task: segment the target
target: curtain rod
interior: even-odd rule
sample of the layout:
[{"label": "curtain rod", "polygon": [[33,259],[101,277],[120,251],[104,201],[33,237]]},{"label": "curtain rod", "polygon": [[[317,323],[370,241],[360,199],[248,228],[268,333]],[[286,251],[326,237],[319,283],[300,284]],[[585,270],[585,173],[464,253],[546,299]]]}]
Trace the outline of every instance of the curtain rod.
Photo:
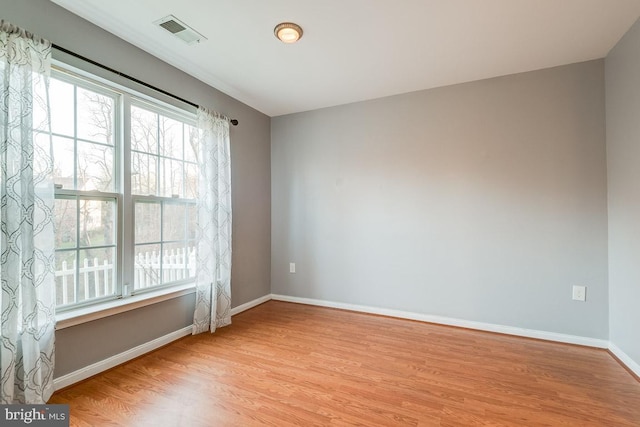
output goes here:
[{"label": "curtain rod", "polygon": [[[52,47],[60,51],[82,60],[127,79],[136,83],[185,103],[199,109],[200,106],[183,98],[133,77],[98,62],[83,56],[58,45],[52,43]],[[230,123],[236,127],[239,123],[237,119],[229,119]]]}]

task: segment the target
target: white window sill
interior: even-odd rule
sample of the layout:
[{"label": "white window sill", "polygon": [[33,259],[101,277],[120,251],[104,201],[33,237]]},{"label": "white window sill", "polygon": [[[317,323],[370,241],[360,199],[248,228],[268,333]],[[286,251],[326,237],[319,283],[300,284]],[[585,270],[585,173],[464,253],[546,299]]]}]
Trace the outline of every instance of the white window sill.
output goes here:
[{"label": "white window sill", "polygon": [[164,301],[195,293],[195,285],[192,283],[179,286],[119,299],[107,302],[84,307],[57,314],[56,315],[56,330],[62,329],[82,324],[91,321],[114,315]]}]

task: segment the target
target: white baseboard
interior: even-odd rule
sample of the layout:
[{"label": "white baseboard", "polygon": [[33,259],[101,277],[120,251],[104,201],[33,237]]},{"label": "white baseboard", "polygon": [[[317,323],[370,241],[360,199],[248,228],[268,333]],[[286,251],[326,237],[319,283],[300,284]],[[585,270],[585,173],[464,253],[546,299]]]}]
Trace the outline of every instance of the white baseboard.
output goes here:
[{"label": "white baseboard", "polygon": [[615,355],[623,364],[637,376],[640,377],[640,365],[636,362],[629,356],[617,346],[613,343],[610,342],[608,347],[609,351]]},{"label": "white baseboard", "polygon": [[605,349],[609,347],[609,342],[605,340],[579,336],[500,325],[466,320],[432,315],[358,305],[282,295],[272,294],[271,296],[274,300],[341,309],[413,320],[472,329],[545,340],[564,343],[574,344]]},{"label": "white baseboard", "polygon": [[231,309],[231,317],[238,314],[249,309],[266,302],[272,299],[272,296],[269,294],[251,301]]},{"label": "white baseboard", "polygon": [[192,325],[153,340],[103,360],[70,373],[54,379],[54,389],[58,390],[83,380],[121,364],[154,350],[192,333]]}]

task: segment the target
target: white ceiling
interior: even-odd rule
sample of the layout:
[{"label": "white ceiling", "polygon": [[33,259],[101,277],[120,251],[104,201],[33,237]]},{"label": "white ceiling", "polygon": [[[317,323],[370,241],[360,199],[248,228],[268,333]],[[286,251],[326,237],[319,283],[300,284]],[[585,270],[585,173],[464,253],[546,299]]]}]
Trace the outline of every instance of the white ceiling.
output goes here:
[{"label": "white ceiling", "polygon": [[[640,15],[640,0],[260,0],[51,0],[56,3],[182,70],[270,116],[274,116],[458,83],[577,62],[604,57]],[[189,46],[152,23],[170,13],[207,37],[203,43]],[[294,21],[304,28],[304,37],[296,45],[284,45],[273,36],[273,28],[281,21]]]}]

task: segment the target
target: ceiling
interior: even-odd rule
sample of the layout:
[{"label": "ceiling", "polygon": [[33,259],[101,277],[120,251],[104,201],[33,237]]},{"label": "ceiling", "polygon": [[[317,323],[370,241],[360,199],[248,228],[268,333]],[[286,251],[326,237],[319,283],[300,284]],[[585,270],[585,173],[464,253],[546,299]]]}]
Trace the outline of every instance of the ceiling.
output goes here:
[{"label": "ceiling", "polygon": [[[275,116],[447,85],[578,62],[604,57],[640,15],[640,0],[268,0],[51,0],[63,7],[235,98],[270,116]],[[208,38],[196,45],[188,45],[152,23],[170,13]],[[285,45],[273,36],[274,25],[284,21],[296,22],[304,28],[304,36],[296,45]]]}]

